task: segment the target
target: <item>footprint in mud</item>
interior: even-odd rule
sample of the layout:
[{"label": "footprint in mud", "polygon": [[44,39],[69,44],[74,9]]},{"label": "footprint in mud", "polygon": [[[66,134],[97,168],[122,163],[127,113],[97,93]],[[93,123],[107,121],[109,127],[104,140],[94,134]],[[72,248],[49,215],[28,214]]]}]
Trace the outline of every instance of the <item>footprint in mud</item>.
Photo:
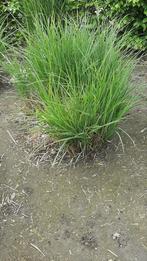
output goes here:
[{"label": "footprint in mud", "polygon": [[84,234],[81,238],[80,243],[81,241],[81,244],[90,249],[93,250],[95,249],[96,250],[98,246],[97,240],[94,234],[90,232],[91,233]]}]

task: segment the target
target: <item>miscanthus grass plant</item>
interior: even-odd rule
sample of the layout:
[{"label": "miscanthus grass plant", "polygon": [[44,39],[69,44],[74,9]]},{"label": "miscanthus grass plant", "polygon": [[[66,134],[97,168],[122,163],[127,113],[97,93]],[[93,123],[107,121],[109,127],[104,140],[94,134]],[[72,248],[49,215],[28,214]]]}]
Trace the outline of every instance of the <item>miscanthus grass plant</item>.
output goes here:
[{"label": "miscanthus grass plant", "polygon": [[12,60],[7,60],[5,67],[12,76],[17,88],[22,95],[33,98],[38,117],[46,125],[46,131],[51,137],[65,145],[74,147],[75,151],[79,151],[93,148],[111,138],[117,131],[119,124],[125,117],[134,104],[135,98],[133,95],[133,87],[131,83],[131,76],[137,60],[123,48],[124,44],[127,40],[127,35],[123,35],[123,38],[118,38],[117,32],[114,28],[106,26],[100,27],[94,31],[89,30],[85,21],[80,24],[73,22],[65,22],[63,27],[60,23],[56,24],[53,21],[45,30],[42,24],[36,21],[35,24],[35,29],[33,33],[26,36],[26,47],[23,51],[22,56],[22,61],[20,62],[17,56]]}]

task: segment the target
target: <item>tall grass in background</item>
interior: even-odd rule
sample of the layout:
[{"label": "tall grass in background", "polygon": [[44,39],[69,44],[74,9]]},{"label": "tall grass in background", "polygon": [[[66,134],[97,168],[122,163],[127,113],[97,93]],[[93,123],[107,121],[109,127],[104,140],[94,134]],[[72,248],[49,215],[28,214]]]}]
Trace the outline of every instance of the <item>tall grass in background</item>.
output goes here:
[{"label": "tall grass in background", "polygon": [[89,31],[86,22],[82,22],[80,26],[73,22],[65,22],[64,29],[59,22],[58,25],[53,22],[44,30],[42,24],[36,21],[34,32],[26,37],[27,44],[22,56],[24,62],[20,62],[16,54],[13,60],[9,60],[4,66],[13,78],[16,86],[20,93],[37,101],[36,110],[39,118],[45,124],[47,132],[55,139],[62,142],[66,145],[73,145],[80,150],[93,147],[96,143],[100,144],[113,136],[117,129],[118,125],[132,107],[135,99],[132,92],[132,85],[130,81],[132,72],[135,66],[135,59],[129,54],[125,52],[122,48],[127,40],[127,34],[120,38],[118,38],[115,28],[111,28],[106,26],[99,28],[95,31]]},{"label": "tall grass in background", "polygon": [[21,7],[24,17],[25,23],[30,31],[34,28],[33,24],[34,22],[34,18],[41,18],[46,24],[48,19],[49,21],[53,15],[56,19],[59,15],[61,15],[63,7],[64,7],[66,0],[21,0],[20,3]]},{"label": "tall grass in background", "polygon": [[[1,59],[4,54],[5,50],[6,52],[6,48],[8,37],[9,36],[5,36],[4,31],[5,31],[4,20],[4,19],[0,17],[0,59]],[[0,60],[0,65],[1,65],[1,61]]]},{"label": "tall grass in background", "polygon": [[10,37],[9,33],[7,36],[5,33],[6,28],[5,21],[5,17],[0,17],[0,90],[1,88],[1,83],[3,82],[4,78],[3,70],[2,66],[4,61],[4,58],[6,54],[9,47],[10,41]]}]

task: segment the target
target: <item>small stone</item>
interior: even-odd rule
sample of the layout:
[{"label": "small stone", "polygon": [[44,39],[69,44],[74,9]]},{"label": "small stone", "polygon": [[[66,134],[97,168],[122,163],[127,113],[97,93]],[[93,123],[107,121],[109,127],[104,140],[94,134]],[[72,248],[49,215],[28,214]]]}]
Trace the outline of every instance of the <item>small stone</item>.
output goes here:
[{"label": "small stone", "polygon": [[117,232],[112,235],[113,240],[115,240],[119,238],[120,238],[120,234]]}]

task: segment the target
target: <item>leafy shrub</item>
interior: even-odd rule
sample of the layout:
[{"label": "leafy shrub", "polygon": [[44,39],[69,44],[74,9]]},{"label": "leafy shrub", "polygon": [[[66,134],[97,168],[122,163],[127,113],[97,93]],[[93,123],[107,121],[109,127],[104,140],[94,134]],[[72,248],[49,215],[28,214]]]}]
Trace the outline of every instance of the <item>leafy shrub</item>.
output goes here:
[{"label": "leafy shrub", "polygon": [[27,46],[23,53],[23,60],[22,64],[17,57],[5,64],[5,68],[9,71],[20,93],[34,99],[37,103],[37,109],[39,117],[47,126],[46,131],[56,139],[61,141],[68,145],[73,144],[79,149],[88,148],[96,143],[101,143],[112,136],[115,132],[119,123],[133,105],[134,99],[132,95],[132,87],[130,81],[130,77],[135,65],[134,60],[127,54],[121,52],[122,45],[127,38],[127,36],[117,39],[117,33],[114,28],[105,27],[91,33],[87,28],[87,25],[83,23],[79,26],[73,22],[69,24],[65,22],[64,29],[60,24],[56,25],[53,22],[45,31],[42,26],[36,21],[34,33],[27,36]]},{"label": "leafy shrub", "polygon": [[65,7],[67,8],[68,12],[70,12],[71,14],[72,11],[76,13],[78,11],[79,13],[80,11],[82,15],[82,12],[84,16],[86,11],[87,13],[87,11],[93,13],[95,13],[96,10],[97,0],[92,0],[88,1],[82,0],[75,1],[77,0],[68,0],[66,1],[66,5]]},{"label": "leafy shrub", "polygon": [[94,17],[98,14],[99,18],[100,21],[104,21],[108,20],[112,23],[112,20],[117,18],[122,19],[122,23],[119,26],[127,28],[129,32],[131,30],[130,36],[128,48],[129,47],[136,49],[145,50],[147,47],[147,1],[145,0],[110,0],[89,0],[91,1],[85,0],[78,0],[80,1],[73,0],[69,0],[67,6],[68,12],[71,12],[72,10],[76,13],[77,9],[81,14],[85,14],[85,12],[87,12],[93,15],[93,19],[92,22],[95,23],[95,21]]},{"label": "leafy shrub", "polygon": [[2,18],[5,19],[5,28],[6,32],[4,33],[10,33],[15,32],[15,37],[18,38],[19,38],[20,34],[18,30],[18,22],[21,22],[22,20],[22,15],[21,13],[19,0],[1,0],[0,5],[0,17],[4,17]]},{"label": "leafy shrub", "polygon": [[101,19],[105,19],[106,17],[110,20],[112,21],[114,17],[118,17],[122,19],[121,27],[127,27],[130,32],[131,29],[129,45],[128,47],[132,47],[135,49],[145,50],[147,47],[147,1],[145,0],[114,0],[109,0],[101,1],[103,0],[98,0],[97,3],[97,9],[102,8],[100,14]]}]

